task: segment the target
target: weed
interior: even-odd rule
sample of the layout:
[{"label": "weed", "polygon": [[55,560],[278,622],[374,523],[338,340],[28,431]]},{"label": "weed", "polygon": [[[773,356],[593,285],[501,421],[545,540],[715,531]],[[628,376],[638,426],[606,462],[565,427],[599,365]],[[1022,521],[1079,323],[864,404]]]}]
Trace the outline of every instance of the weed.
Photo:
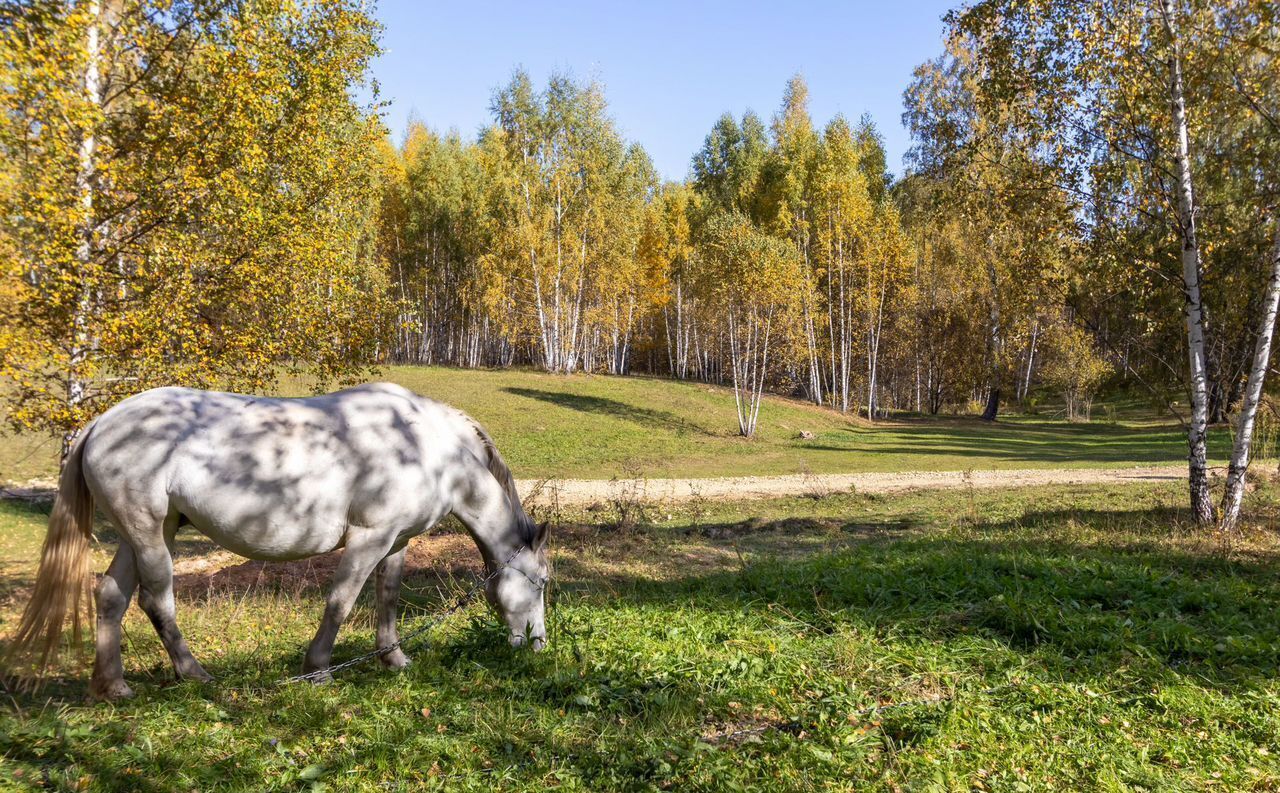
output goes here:
[{"label": "weed", "polygon": [[650,505],[647,496],[648,482],[641,467],[634,463],[627,463],[624,467],[627,473],[627,477],[611,479],[609,502],[614,518],[614,527],[619,530],[629,531],[646,526],[650,523],[649,509]]}]

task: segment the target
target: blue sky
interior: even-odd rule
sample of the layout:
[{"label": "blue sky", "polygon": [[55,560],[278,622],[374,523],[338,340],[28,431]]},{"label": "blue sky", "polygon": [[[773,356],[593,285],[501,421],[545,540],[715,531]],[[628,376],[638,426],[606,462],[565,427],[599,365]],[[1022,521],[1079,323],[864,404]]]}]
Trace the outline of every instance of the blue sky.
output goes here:
[{"label": "blue sky", "polygon": [[884,135],[891,169],[896,173],[910,140],[901,126],[902,94],[916,65],[942,52],[942,16],[957,0],[898,0],[894,2],[627,2],[510,2],[378,0],[377,13],[385,28],[382,42],[386,52],[373,66],[387,107],[386,120],[398,141],[411,113],[439,131],[455,128],[470,138],[489,120],[488,103],[493,89],[508,80],[514,68],[522,65],[540,85],[552,71],[567,71],[580,78],[597,78],[605,85],[611,113],[625,136],[644,145],[664,178],[684,178],[691,158],[719,114],[753,109],[767,121],[779,104],[786,81],[798,71],[810,86],[810,109],[819,127],[837,112],[854,119],[869,111]]}]

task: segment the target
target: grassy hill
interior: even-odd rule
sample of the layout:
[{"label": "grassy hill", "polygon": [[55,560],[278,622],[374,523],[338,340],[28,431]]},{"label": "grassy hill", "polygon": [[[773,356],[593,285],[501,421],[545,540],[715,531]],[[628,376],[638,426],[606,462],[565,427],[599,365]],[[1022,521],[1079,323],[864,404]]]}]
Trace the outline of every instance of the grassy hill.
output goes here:
[{"label": "grassy hill", "polygon": [[[425,367],[391,367],[380,376],[459,407],[479,419],[492,434],[520,478],[611,478],[616,476],[681,477],[883,471],[1115,466],[1172,463],[1185,459],[1185,438],[1176,424],[1125,411],[1122,421],[1075,424],[1051,418],[1011,415],[993,425],[966,417],[917,417],[871,423],[795,400],[773,397],[764,401],[757,438],[749,440],[738,437],[732,391],[704,384],[637,377],[560,376],[528,371],[480,371]],[[56,468],[57,442],[43,436],[0,437],[0,482],[50,476]],[[1223,432],[1214,436],[1211,453],[1222,457],[1228,440]],[[307,386],[297,381],[284,384],[284,394],[305,395]],[[813,433],[814,439],[800,440],[801,430]]]}]

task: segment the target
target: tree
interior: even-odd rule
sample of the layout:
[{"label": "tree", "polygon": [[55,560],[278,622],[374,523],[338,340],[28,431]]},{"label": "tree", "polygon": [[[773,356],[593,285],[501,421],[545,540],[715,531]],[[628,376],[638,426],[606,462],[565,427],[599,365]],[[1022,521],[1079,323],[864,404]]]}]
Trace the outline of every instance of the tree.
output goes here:
[{"label": "tree", "polygon": [[693,220],[698,213],[698,196],[685,184],[671,183],[662,186],[647,206],[638,255],[646,268],[650,303],[660,312],[669,373],[680,380],[690,376],[691,369],[700,371],[697,299],[689,288],[694,261]]},{"label": "tree", "polygon": [[817,243],[814,263],[818,268],[826,310],[828,380],[832,394],[832,404],[843,412],[849,410],[856,365],[855,339],[859,325],[856,309],[858,259],[860,244],[873,221],[873,208],[853,131],[843,117],[837,116],[824,129],[814,175],[813,223]]},{"label": "tree", "polygon": [[805,281],[798,297],[802,314],[804,342],[804,358],[807,364],[807,389],[812,400],[819,405],[823,403],[822,363],[820,351],[821,313],[817,301],[817,277],[812,256],[814,187],[813,182],[819,142],[808,111],[808,89],[802,77],[796,75],[788,83],[783,96],[782,106],[774,117],[772,125],[772,144],[761,181],[770,232],[790,241],[801,256]]},{"label": "tree", "polygon": [[761,402],[769,370],[771,350],[778,340],[794,332],[797,320],[794,290],[804,282],[798,254],[790,243],[762,232],[741,213],[719,213],[708,221],[698,248],[700,264],[698,289],[709,308],[722,319],[721,331],[728,354],[740,432],[744,437],[751,437],[756,430]]},{"label": "tree", "polygon": [[309,0],[297,3],[39,2],[20,5],[0,32],[0,245],[5,250],[0,372],[9,396],[8,421],[15,426],[61,433],[65,451],[81,426],[108,403],[159,383],[260,390],[275,380],[283,365],[315,372],[321,382],[348,377],[377,358],[388,329],[385,277],[373,254],[374,151],[382,129],[374,116],[350,99],[376,51],[376,25],[355,0]]},{"label": "tree", "polygon": [[766,223],[769,218],[770,208],[766,193],[769,159],[769,147],[766,129],[756,113],[746,111],[740,124],[729,114],[723,115],[716,123],[692,163],[693,185],[703,198],[707,212],[737,212],[756,223]]},{"label": "tree", "polygon": [[[566,75],[553,75],[544,91],[536,93],[527,74],[518,71],[509,84],[494,95],[492,106],[497,129],[491,139],[503,147],[502,165],[510,190],[494,204],[495,251],[490,261],[509,275],[509,283],[526,290],[519,304],[531,306],[540,360],[549,371],[571,372],[593,361],[603,330],[615,349],[609,360],[613,371],[625,371],[629,329],[634,316],[634,282],[627,282],[622,294],[617,293],[619,282],[611,268],[634,260],[641,206],[650,199],[657,179],[641,148],[625,145],[608,115],[602,87],[595,83],[579,84]],[[600,328],[606,317],[612,329]]]},{"label": "tree", "polygon": [[1046,328],[1046,361],[1043,366],[1043,377],[1048,384],[1061,391],[1066,407],[1067,419],[1089,421],[1092,402],[1097,389],[1111,373],[1112,369],[1105,357],[1098,353],[1089,334],[1076,324],[1063,317]]},{"label": "tree", "polygon": [[1252,364],[1247,383],[1223,495],[1220,527],[1230,532],[1237,527],[1245,489],[1245,477],[1248,471],[1256,412],[1261,400],[1263,387],[1270,359],[1272,341],[1280,305],[1280,219],[1275,224],[1275,241],[1271,256],[1271,274],[1265,291],[1264,306],[1260,316]]},{"label": "tree", "polygon": [[[926,206],[947,218],[946,246],[930,248],[966,270],[969,283],[965,288],[982,310],[985,327],[982,340],[984,381],[973,397],[984,404],[982,418],[995,421],[1016,359],[1017,342],[1033,325],[1045,301],[1061,301],[1063,272],[1074,247],[1073,205],[1066,190],[1045,178],[1046,166],[1036,158],[1036,143],[1020,129],[1010,105],[984,101],[981,89],[987,78],[976,41],[958,34],[949,38],[947,55],[919,67],[906,95],[904,119],[917,141],[909,153],[918,181],[930,184]],[[912,208],[919,224],[921,206]]]},{"label": "tree", "polygon": [[[1007,106],[1016,125],[1053,180],[1075,194],[1094,246],[1131,265],[1134,257],[1119,255],[1128,247],[1150,250],[1150,259],[1138,263],[1178,289],[1177,309],[1184,325],[1185,369],[1166,360],[1156,344],[1144,344],[1146,357],[1161,368],[1172,370],[1191,401],[1187,427],[1190,501],[1195,520],[1206,525],[1215,519],[1205,459],[1208,422],[1236,399],[1251,344],[1248,315],[1261,309],[1237,298],[1258,290],[1225,287],[1228,281],[1263,281],[1256,265],[1269,238],[1264,224],[1239,221],[1274,197],[1276,162],[1263,129],[1269,101],[1264,84],[1274,85],[1274,49],[1276,14],[1273,4],[1239,0],[1218,3],[1116,0],[1073,7],[1038,1],[984,0],[951,17],[955,31],[971,37],[988,77],[979,93],[986,107]],[[1159,334],[1167,333],[1168,320],[1157,324]],[[1142,276],[1129,272],[1126,280],[1140,281]]]}]

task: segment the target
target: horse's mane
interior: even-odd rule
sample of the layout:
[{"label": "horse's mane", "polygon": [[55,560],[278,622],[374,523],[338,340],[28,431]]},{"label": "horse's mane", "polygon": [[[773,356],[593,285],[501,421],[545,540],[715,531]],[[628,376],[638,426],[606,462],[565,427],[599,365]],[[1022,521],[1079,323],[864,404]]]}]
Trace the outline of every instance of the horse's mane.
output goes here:
[{"label": "horse's mane", "polygon": [[523,508],[514,477],[490,436],[476,421],[468,416],[467,420],[481,440],[486,452],[486,462],[488,469],[503,488],[516,515],[519,533],[523,542],[532,547],[537,539],[538,529],[536,525]]}]

